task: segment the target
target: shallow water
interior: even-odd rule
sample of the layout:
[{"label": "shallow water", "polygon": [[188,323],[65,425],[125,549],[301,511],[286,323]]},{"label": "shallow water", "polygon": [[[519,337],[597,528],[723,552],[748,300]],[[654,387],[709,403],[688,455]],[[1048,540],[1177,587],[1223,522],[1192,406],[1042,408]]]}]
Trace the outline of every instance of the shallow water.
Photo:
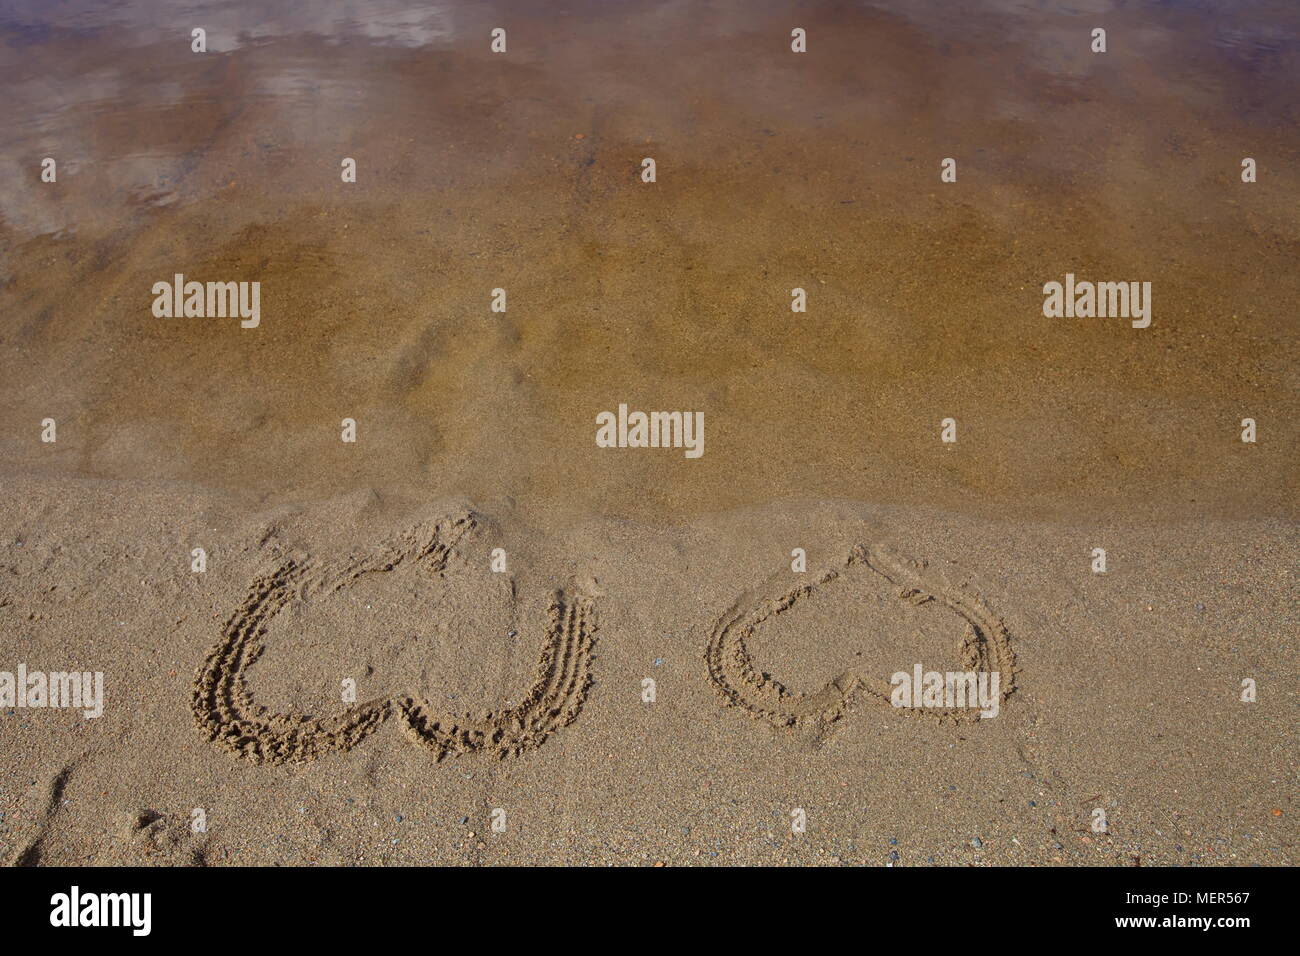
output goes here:
[{"label": "shallow water", "polygon": [[[776,499],[837,497],[1059,519],[1297,514],[1297,277],[1299,10],[1293,2],[1197,3],[937,3],[493,3],[28,3],[0,2],[0,312],[0,453],[5,471],[195,482],[275,501],[364,489],[412,499],[458,493],[547,515],[601,513],[663,521]],[[677,450],[596,448],[595,415],[618,407],[706,412],[706,454],[693,461]],[[1127,320],[1044,318],[1042,286],[1070,272],[1086,280],[1152,282],[1152,327],[1134,330]],[[262,282],[262,322],[153,317],[151,286],[179,272],[197,280]],[[1238,440],[1243,417],[1259,421],[1258,444]],[[794,26],[808,30],[808,54],[789,51]],[[1240,182],[1242,157],[1258,160],[1259,182]],[[1108,53],[1089,52],[1094,26],[1108,30]],[[791,314],[792,288],[808,290],[809,312]],[[339,442],[341,419],[358,421],[357,444]],[[957,420],[957,444],[939,442],[939,421]],[[939,181],[942,158],[958,159],[957,183]],[[490,53],[490,31],[508,29],[507,53]],[[357,159],[357,183],[340,181],[341,158]],[[207,29],[208,53],[190,51],[193,27]],[[42,158],[57,159],[58,182],[41,182]],[[39,441],[44,418],[58,421],[58,442]],[[496,287],[509,293],[505,315],[488,309]],[[638,178],[645,156],[657,160],[657,183]]]}]

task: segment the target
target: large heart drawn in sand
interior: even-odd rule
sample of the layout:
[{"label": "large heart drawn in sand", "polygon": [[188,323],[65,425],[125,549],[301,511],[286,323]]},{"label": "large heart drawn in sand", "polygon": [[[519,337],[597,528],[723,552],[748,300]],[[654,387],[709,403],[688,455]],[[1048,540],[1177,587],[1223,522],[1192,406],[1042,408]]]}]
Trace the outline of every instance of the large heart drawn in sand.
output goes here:
[{"label": "large heart drawn in sand", "polygon": [[477,527],[473,514],[466,512],[414,529],[372,553],[341,566],[316,566],[311,560],[287,560],[252,583],[248,597],[223,628],[221,638],[199,670],[193,686],[192,710],[200,731],[223,748],[251,761],[277,764],[307,761],[330,752],[349,750],[394,717],[409,740],[432,751],[437,760],[452,755],[482,753],[504,758],[537,747],[553,732],[571,723],[579,714],[591,681],[589,672],[595,631],[593,603],[587,596],[557,591],[550,602],[548,628],[533,685],[517,706],[480,714],[444,715],[434,712],[427,699],[401,695],[354,705],[335,717],[320,719],[291,714],[271,714],[253,701],[244,676],[264,650],[262,639],[273,616],[296,597],[337,592],[366,574],[389,571],[407,562],[419,563],[436,574],[445,570],[451,549]]},{"label": "large heart drawn in sand", "polygon": [[[1015,659],[1006,628],[998,616],[979,598],[938,578],[923,564],[862,545],[853,548],[845,561],[810,583],[799,585],[774,598],[742,597],[716,622],[705,654],[709,677],[726,702],[776,726],[789,728],[806,721],[815,724],[820,737],[830,730],[860,697],[873,698],[890,704],[890,685],[884,680],[844,671],[814,694],[797,694],[754,667],[746,642],[760,625],[842,578],[853,566],[864,566],[883,578],[893,589],[897,599],[915,605],[934,602],[947,607],[966,623],[959,653],[963,671],[1000,672],[1000,694],[1002,701],[1014,691]],[[979,711],[965,708],[907,708],[898,712],[941,720],[966,721],[978,719]]]}]

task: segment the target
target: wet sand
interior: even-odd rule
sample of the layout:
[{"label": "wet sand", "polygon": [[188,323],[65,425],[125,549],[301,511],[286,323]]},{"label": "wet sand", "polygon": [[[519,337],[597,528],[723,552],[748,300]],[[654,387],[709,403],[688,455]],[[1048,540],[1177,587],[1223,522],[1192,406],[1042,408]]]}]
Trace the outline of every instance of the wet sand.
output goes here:
[{"label": "wet sand", "polygon": [[[275,6],[6,4],[1,12],[0,297],[0,667],[104,670],[108,699],[101,719],[48,710],[1,711],[0,857],[9,862],[322,863],[1296,863],[1297,402],[1297,25],[1290,4],[989,4],[959,16],[942,4],[571,4],[542,16],[529,4]],[[927,562],[924,577],[972,593],[1004,624],[1018,672],[998,718],[964,725],[924,720],[858,694],[834,720],[757,718],[721,693],[707,661],[712,633],[728,613],[818,579],[861,543]],[[325,594],[287,594],[244,678],[253,707],[334,720],[341,677],[357,676],[362,701],[422,698],[452,713],[518,705],[546,645],[547,597],[559,588],[592,604],[595,648],[573,720],[506,760],[473,750],[441,759],[402,735],[397,714],[356,745],[302,762],[254,763],[209,741],[193,706],[195,676],[259,580],[294,561],[333,570],[459,511],[476,517],[441,569],[410,562]],[[955,664],[965,626],[927,606],[899,611],[891,587],[855,572],[756,628],[749,650],[757,672],[811,697],[840,675]],[[706,453],[596,448],[595,415],[620,405],[706,412]],[[1135,330],[1125,318],[1044,318],[1042,286],[1065,276],[1152,283],[1152,326]],[[153,317],[151,287],[177,273],[201,280],[262,282],[262,321]],[[186,829],[195,806],[214,822],[202,837]],[[808,30],[808,54],[789,52],[792,27]],[[494,26],[508,28],[508,53],[489,52]],[[202,25],[210,52],[190,52],[189,29]],[[1109,31],[1105,55],[1087,49],[1097,25]],[[39,181],[44,156],[58,159],[58,182]],[[357,183],[340,182],[341,158],[357,159]],[[808,313],[790,312],[792,288],[808,291]],[[1107,548],[1107,573],[1090,572],[1092,548]],[[202,546],[210,569],[191,574],[190,549]],[[939,181],[942,158],[957,158],[957,182]],[[1240,182],[1245,156],[1258,160],[1259,182]],[[339,441],[341,419],[357,420],[357,443]],[[794,547],[808,551],[808,573],[790,572]],[[1240,441],[1242,418],[1257,420],[1258,442]],[[1097,806],[1112,821],[1108,834],[1088,827]],[[1258,682],[1258,702],[1240,702],[1242,679]],[[643,157],[656,158],[657,182],[639,180]],[[791,833],[792,809],[807,810],[807,833]],[[42,419],[58,421],[58,442],[41,442]],[[507,313],[489,311],[496,287],[508,290]],[[508,571],[489,570],[493,547],[507,551]]]}]

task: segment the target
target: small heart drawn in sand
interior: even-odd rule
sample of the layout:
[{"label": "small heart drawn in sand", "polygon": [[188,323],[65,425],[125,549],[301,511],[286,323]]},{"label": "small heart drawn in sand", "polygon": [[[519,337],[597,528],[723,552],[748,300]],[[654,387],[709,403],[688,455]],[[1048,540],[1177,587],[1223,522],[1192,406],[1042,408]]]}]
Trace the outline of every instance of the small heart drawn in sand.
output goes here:
[{"label": "small heart drawn in sand", "polygon": [[[852,549],[844,562],[809,583],[798,585],[773,598],[741,597],[715,624],[705,653],[709,678],[725,701],[774,726],[788,728],[809,722],[823,739],[860,698],[874,698],[888,705],[891,701],[890,684],[849,670],[834,677],[812,694],[797,693],[755,668],[747,643],[761,623],[775,619],[805,599],[844,579],[846,570],[859,566],[867,568],[891,587],[897,600],[915,605],[934,602],[954,612],[967,626],[958,652],[963,671],[1000,674],[998,704],[1013,692],[1016,667],[1007,629],[999,617],[979,598],[940,579],[923,564],[860,544]],[[901,713],[942,720],[965,721],[978,720],[981,711],[965,707],[898,708]]]}]

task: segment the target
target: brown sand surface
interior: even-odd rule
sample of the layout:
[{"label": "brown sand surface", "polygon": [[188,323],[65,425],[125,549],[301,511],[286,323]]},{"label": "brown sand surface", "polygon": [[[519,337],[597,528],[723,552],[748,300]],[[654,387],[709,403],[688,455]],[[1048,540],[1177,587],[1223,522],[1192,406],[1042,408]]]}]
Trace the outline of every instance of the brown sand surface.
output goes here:
[{"label": "brown sand surface", "polygon": [[[1296,863],[1300,371],[1298,12],[1292,3],[1038,3],[690,4],[159,4],[125,5],[7,3],[0,15],[0,503],[0,669],[103,670],[105,714],[0,709],[0,858],[7,862],[317,863]],[[1014,654],[1014,688],[995,719],[946,723],[893,709],[864,690],[788,724],[729,699],[711,663],[719,624],[807,583],[814,591],[758,623],[745,644],[756,674],[816,701],[833,679],[956,666],[970,628],[939,599],[917,603],[852,553],[898,555],[934,595],[971,594]],[[596,448],[595,414],[618,407],[705,411],[706,453]],[[152,316],[152,284],[178,272],[197,280],[262,282],[262,322]],[[1082,279],[1152,282],[1153,322],[1042,316],[1043,282]],[[258,659],[231,659],[244,704],[195,705],[195,676],[266,592]],[[411,730],[413,700],[435,715],[515,712],[523,751],[497,759],[492,733],[436,749],[447,723]],[[260,728],[228,751],[208,731],[236,717]],[[441,553],[437,523],[457,514],[474,525]],[[312,715],[312,733],[294,738],[272,715]],[[579,625],[547,624],[557,589]],[[493,26],[509,29],[508,54],[488,51]],[[340,702],[340,680],[358,681],[358,709]],[[1095,25],[1109,30],[1107,54],[1087,51]],[[210,52],[190,53],[189,29],[202,24]],[[958,182],[940,183],[939,160],[958,158]],[[809,53],[789,52],[793,26],[808,30]],[[58,182],[39,181],[44,156],[59,159]],[[358,182],[339,181],[343,156],[358,159]],[[1258,159],[1259,182],[1239,181],[1244,156]],[[790,313],[793,287],[808,290],[809,312]],[[358,421],[357,443],[339,441],[341,418]],[[658,182],[638,179],[644,156],[657,159]],[[1089,570],[1094,547],[1108,550],[1107,574]],[[506,314],[488,308],[495,287],[509,290]],[[945,417],[959,422],[956,444],[938,440]],[[209,570],[190,573],[192,548],[207,550]],[[807,550],[808,572],[790,571],[791,549]],[[58,442],[40,441],[42,419],[58,421]],[[206,811],[208,833],[189,831],[192,809]],[[529,704],[540,661],[548,690]],[[550,647],[573,673],[546,669]]]},{"label": "brown sand surface", "polygon": [[[549,590],[567,584],[593,595],[598,629],[590,684],[579,717],[534,749],[507,760],[469,751],[436,762],[391,724],[346,751],[283,766],[239,760],[201,737],[189,709],[193,671],[259,572],[294,554],[335,562],[465,503],[436,501],[410,508],[362,494],[248,515],[214,495],[127,483],[22,481],[3,515],[17,537],[4,545],[5,619],[30,661],[110,662],[106,714],[93,722],[66,712],[23,711],[2,723],[8,757],[6,849],[48,863],[136,861],[227,863],[786,862],[923,863],[1295,863],[1294,696],[1288,685],[1296,672],[1293,538],[1264,522],[1216,522],[1141,528],[1029,524],[843,502],[791,503],[739,511],[666,530],[605,518],[542,533],[513,513],[479,524],[437,579],[401,567],[368,575],[340,592],[298,598],[267,625],[264,654],[247,672],[253,699],[274,711],[337,715],[339,674],[356,676],[362,698],[419,694],[449,714],[514,704],[533,678]],[[831,725],[777,726],[723,700],[704,662],[713,626],[730,608],[782,593],[797,577],[780,569],[788,544],[806,547],[813,575],[862,542],[924,553],[935,579],[980,595],[1003,617],[1017,661],[1017,685],[995,720],[939,724],[865,697]],[[895,602],[889,588],[851,574],[761,625],[749,650],[757,666],[798,693],[812,693],[843,670],[884,675],[918,661],[943,670],[954,665],[964,628],[942,608]],[[1078,541],[1104,540],[1120,558],[1104,577],[1080,569]],[[201,576],[169,558],[202,537],[215,567]],[[495,544],[510,549],[509,583],[493,584],[482,571]],[[184,829],[193,807],[205,808],[211,829],[198,839]],[[1253,706],[1238,702],[1240,676],[1253,676],[1263,691]],[[1088,830],[1094,808],[1105,809],[1111,832],[1101,837]],[[808,813],[808,832],[793,836],[788,815],[797,807]],[[508,812],[504,835],[488,828],[495,808]],[[656,681],[655,703],[641,701],[643,678]]]}]

